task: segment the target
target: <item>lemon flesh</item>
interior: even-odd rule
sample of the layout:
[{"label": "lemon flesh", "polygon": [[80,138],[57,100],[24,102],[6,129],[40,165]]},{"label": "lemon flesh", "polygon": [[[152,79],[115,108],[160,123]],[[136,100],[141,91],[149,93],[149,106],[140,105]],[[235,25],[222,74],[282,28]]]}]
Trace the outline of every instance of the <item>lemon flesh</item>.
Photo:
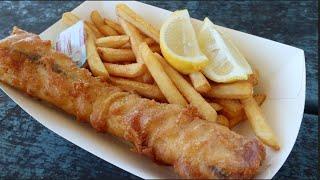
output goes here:
[{"label": "lemon flesh", "polygon": [[200,50],[196,35],[191,22],[189,14],[187,10],[182,10],[178,11],[175,11],[166,21],[162,26],[160,32],[160,45],[162,53],[166,59],[173,67],[179,71],[184,74],[188,74],[194,72],[199,71],[207,65],[209,61],[207,57]]},{"label": "lemon flesh", "polygon": [[209,61],[208,65],[203,68],[202,71],[205,76],[211,80],[217,82],[230,82],[238,80],[247,80],[249,75],[252,74],[252,70],[249,64],[245,58],[240,52],[237,48],[227,36],[215,28],[213,23],[206,17],[197,35],[202,52],[208,57]]}]

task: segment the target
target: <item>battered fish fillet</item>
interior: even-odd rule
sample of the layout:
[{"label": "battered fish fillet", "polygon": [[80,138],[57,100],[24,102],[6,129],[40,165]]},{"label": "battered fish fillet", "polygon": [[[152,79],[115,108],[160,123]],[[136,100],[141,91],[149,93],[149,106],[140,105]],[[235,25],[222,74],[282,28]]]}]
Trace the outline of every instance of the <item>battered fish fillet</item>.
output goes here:
[{"label": "battered fish fillet", "polygon": [[41,40],[37,35],[14,28],[12,35],[0,41],[0,80],[5,83],[23,91],[32,96],[50,103],[77,117],[78,120],[88,122],[97,130],[101,132],[107,132],[131,142],[134,146],[135,151],[150,157],[156,161],[173,166],[176,172],[184,178],[229,178],[243,179],[251,178],[256,174],[261,163],[265,157],[265,147],[256,139],[249,139],[233,132],[223,126],[210,122],[201,119],[194,107],[185,108],[178,105],[158,103],[152,100],[142,98],[137,95],[122,90],[92,76],[88,70],[76,67],[74,63],[67,57],[51,49],[50,42]]}]

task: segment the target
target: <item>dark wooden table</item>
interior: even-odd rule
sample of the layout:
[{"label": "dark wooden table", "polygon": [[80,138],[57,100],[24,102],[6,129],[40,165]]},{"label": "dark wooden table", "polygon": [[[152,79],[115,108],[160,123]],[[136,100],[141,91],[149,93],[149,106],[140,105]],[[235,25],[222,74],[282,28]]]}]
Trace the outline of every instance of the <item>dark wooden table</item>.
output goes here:
[{"label": "dark wooden table", "polygon": [[[192,17],[202,19],[207,16],[217,24],[270,39],[300,48],[305,50],[307,75],[307,87],[305,112],[297,141],[288,159],[274,178],[279,179],[293,178],[303,179],[316,179],[318,168],[318,80],[317,23],[318,18],[317,13],[318,6],[317,1],[214,1],[210,2],[200,1],[187,2],[179,1],[169,1],[165,2],[147,1],[148,4],[171,10],[187,8]],[[0,178],[9,179],[43,178],[66,179],[107,178],[105,177],[137,179],[137,177],[112,165],[105,161],[100,159],[60,137],[41,125],[26,113],[0,90]],[[70,11],[82,2],[48,2],[42,1],[22,2],[14,1],[12,2],[0,2],[0,38],[7,36],[14,25],[35,33],[39,33],[43,31],[60,18],[63,12]]]}]

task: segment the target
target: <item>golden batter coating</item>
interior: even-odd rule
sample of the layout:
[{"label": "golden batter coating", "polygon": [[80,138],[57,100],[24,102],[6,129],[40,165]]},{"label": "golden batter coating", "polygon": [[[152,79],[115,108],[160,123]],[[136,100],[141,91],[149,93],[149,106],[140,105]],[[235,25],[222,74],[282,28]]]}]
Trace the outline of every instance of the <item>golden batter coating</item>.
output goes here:
[{"label": "golden batter coating", "polygon": [[14,28],[12,35],[0,41],[0,80],[34,97],[51,103],[68,113],[74,115],[78,120],[88,122],[99,132],[107,132],[134,143],[135,151],[148,156],[159,162],[173,166],[176,172],[184,178],[240,178],[244,179],[251,178],[256,174],[261,163],[265,157],[265,147],[256,139],[249,139],[231,131],[227,128],[212,122],[202,120],[194,107],[184,107],[177,105],[160,103],[139,97],[138,95],[123,91],[119,88],[112,86],[98,78],[92,77],[90,72],[86,69],[77,67],[68,57],[51,49],[50,42],[41,40],[37,35]]}]

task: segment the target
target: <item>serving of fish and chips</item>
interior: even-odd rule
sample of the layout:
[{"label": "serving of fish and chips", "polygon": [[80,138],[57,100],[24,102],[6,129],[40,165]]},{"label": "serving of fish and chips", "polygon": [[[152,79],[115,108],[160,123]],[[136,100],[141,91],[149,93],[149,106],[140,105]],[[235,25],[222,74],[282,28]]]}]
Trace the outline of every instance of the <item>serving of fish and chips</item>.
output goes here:
[{"label": "serving of fish and chips", "polygon": [[[120,3],[116,7],[118,21],[113,21],[103,16],[97,11],[91,11],[91,21],[83,21],[84,35],[86,51],[86,65],[78,67],[74,62],[73,57],[52,49],[51,42],[42,39],[38,36],[15,27],[11,35],[0,41],[0,80],[5,83],[22,91],[33,97],[46,101],[74,116],[80,121],[88,122],[99,132],[105,132],[119,137],[133,144],[136,152],[147,156],[160,163],[170,165],[182,178],[214,178],[241,179],[254,178],[266,156],[264,144],[276,150],[281,148],[260,106],[267,99],[267,94],[253,92],[259,81],[259,70],[251,68],[245,58],[227,36],[215,29],[211,21],[206,18],[200,31],[195,31],[192,27],[187,9],[174,12],[159,30],[128,6]],[[233,132],[232,128],[247,120],[258,138],[248,138]],[[82,20],[70,11],[62,15],[62,22],[71,28]],[[179,26],[186,27],[182,30]]]}]

